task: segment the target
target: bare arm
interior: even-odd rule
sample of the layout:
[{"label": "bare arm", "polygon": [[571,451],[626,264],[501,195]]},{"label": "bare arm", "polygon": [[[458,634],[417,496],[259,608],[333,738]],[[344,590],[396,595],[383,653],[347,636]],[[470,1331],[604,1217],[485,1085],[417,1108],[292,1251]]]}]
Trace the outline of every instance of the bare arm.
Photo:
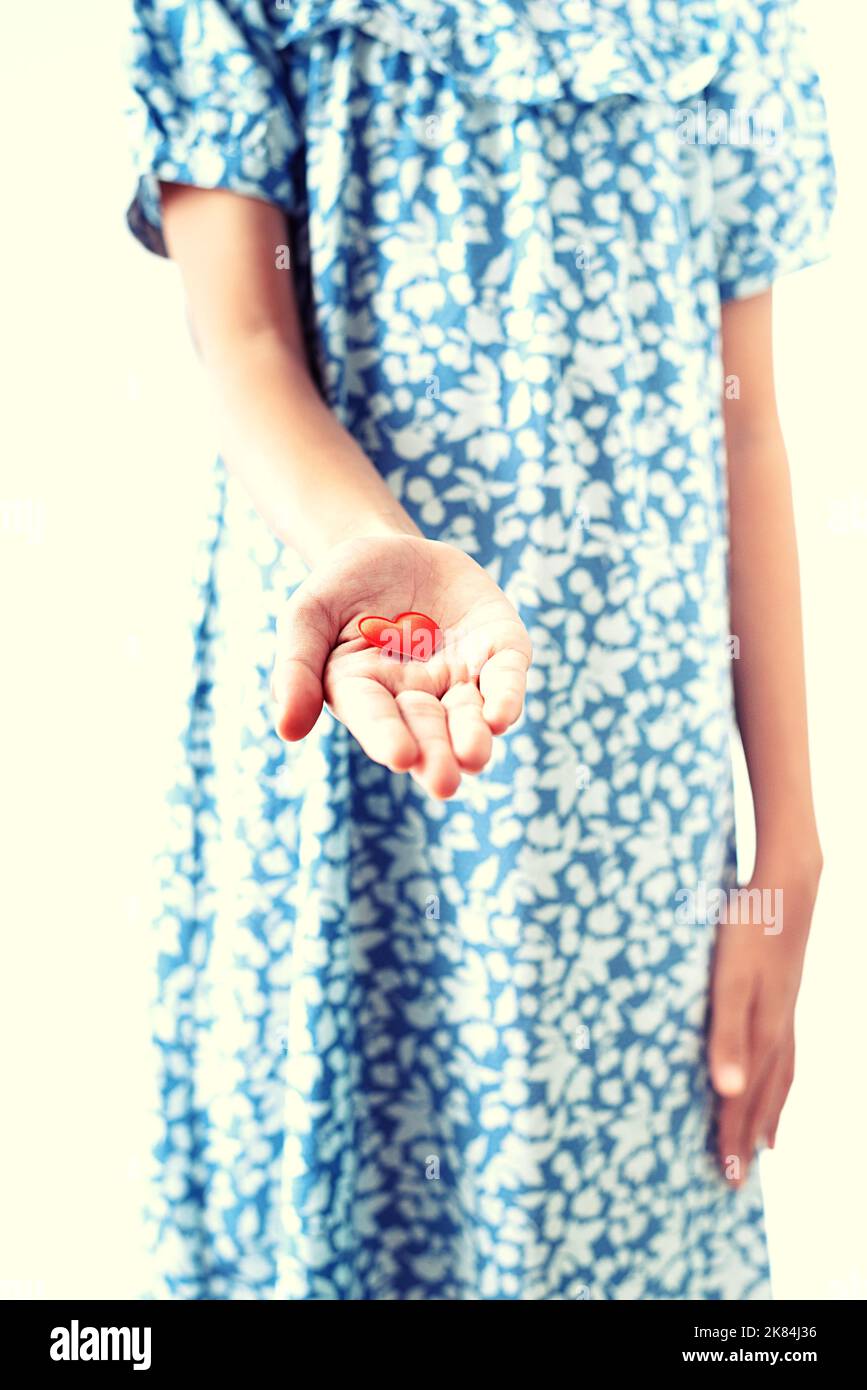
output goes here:
[{"label": "bare arm", "polygon": [[738,378],[739,396],[725,402],[730,525],[731,631],[739,638],[739,654],[733,665],[736,711],[752,789],[756,823],[756,863],[747,888],[773,896],[774,922],[730,919],[719,927],[714,967],[710,1053],[711,1078],[721,1098],[718,1144],[723,1171],[736,1185],[743,1180],[758,1140],[772,1143],[794,1070],[794,1015],[808,933],[821,870],[821,854],[814,813],[809,764],[799,576],[789,471],[776,405],[772,361],[771,292],[723,305],[723,360],[726,379]]},{"label": "bare arm", "polygon": [[[305,737],[316,723],[324,701],[372,759],[396,771],[406,771],[436,798],[454,794],[464,772],[479,773],[491,757],[493,737],[506,731],[520,715],[531,652],[529,638],[516,610],[487,573],[459,548],[425,538],[390,491],[371,462],[320,397],[309,373],[291,275],[276,266],[277,248],[287,240],[283,213],[267,203],[226,192],[163,184],[164,229],[168,250],[180,266],[198,350],[213,386],[226,462],[244,483],[265,523],[312,566],[312,574],[292,593],[279,614],[276,655],[271,683],[276,731],[289,742]],[[463,636],[427,661],[386,661],[359,637],[358,618],[364,615],[394,616],[420,610],[442,627]]]},{"label": "bare arm", "polygon": [[726,377],[738,377],[741,398],[725,400],[725,425],[728,466],[731,559],[730,568],[732,632],[740,639],[740,654],[734,666],[737,717],[748,766],[755,807],[758,862],[778,862],[781,855],[796,852],[807,872],[818,872],[820,855],[814,814],[809,763],[799,575],[789,468],[775,400],[772,352],[771,292],[752,298],[732,301],[723,306],[723,358]]},{"label": "bare arm", "polygon": [[286,241],[286,226],[282,211],[267,203],[218,190],[203,190],[183,185],[162,185],[166,244],[181,272],[197,347],[209,376],[220,415],[220,434],[228,464],[241,478],[269,527],[313,566],[339,541],[366,535],[421,534],[367,458],[319,396],[307,367],[291,272],[276,267],[276,248]]}]

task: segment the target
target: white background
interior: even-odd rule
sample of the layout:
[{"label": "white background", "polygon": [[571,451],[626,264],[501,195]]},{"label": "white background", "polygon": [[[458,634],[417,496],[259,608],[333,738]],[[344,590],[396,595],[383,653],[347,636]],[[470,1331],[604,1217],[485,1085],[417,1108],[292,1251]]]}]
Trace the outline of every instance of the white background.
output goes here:
[{"label": "white background", "polygon": [[[135,1298],[140,1292],[137,1156],[148,1067],[145,885],[179,705],[186,698],[184,661],[192,545],[215,441],[187,333],[175,269],[138,248],[122,221],[132,182],[123,123],[125,7],[113,0],[15,6],[4,24],[3,407],[0,506],[2,721],[0,1030],[2,1143],[0,1147],[0,1297]],[[867,1293],[864,1084],[867,960],[864,925],[865,812],[865,593],[867,589],[867,486],[864,475],[865,327],[863,57],[867,44],[864,6],[810,1],[804,6],[824,82],[841,185],[833,261],[783,282],[776,292],[778,386],[795,484],[802,561],[815,779],[826,866],[799,1010],[797,1077],[774,1152],[762,1163],[777,1298],[864,1298]]]}]

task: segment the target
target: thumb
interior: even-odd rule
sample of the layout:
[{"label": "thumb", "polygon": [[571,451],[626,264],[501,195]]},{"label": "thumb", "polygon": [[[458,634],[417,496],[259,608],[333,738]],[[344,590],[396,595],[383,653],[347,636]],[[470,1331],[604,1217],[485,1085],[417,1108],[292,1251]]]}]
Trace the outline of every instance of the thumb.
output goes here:
[{"label": "thumb", "polygon": [[323,705],[322,675],[337,634],[337,624],[321,599],[305,581],[294,593],[279,616],[277,624],[277,644],[271,680],[271,692],[275,707],[275,727],[280,737],[290,743],[305,737],[315,725]]},{"label": "thumb", "polygon": [[750,988],[742,976],[736,977],[716,967],[714,981],[709,1048],[709,1065],[711,1081],[716,1092],[723,1097],[737,1097],[746,1090],[748,1061]]}]

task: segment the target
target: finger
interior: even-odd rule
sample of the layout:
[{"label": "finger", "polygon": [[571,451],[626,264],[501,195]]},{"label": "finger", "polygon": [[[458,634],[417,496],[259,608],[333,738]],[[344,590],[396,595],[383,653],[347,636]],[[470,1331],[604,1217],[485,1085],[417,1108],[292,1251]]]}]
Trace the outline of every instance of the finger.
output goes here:
[{"label": "finger", "polygon": [[770,1149],[775,1149],[779,1121],[794,1079],[795,1058],[794,1049],[794,1040],[792,1040],[791,1047],[784,1050],[778,1071],[777,1086],[769,1107],[766,1123],[767,1142]]},{"label": "finger", "polygon": [[771,1037],[765,1031],[765,1025],[761,1017],[757,1016],[754,1022],[754,1036],[750,1068],[751,1078],[743,1122],[743,1133],[741,1143],[741,1151],[747,1165],[751,1162],[754,1155],[774,1083],[779,1056],[779,1037]]},{"label": "finger", "polygon": [[310,732],[319,716],[323,702],[322,674],[336,634],[335,627],[326,609],[315,596],[305,591],[302,584],[282,610],[277,625],[277,646],[271,678],[271,692],[275,707],[275,726],[280,737],[289,742],[297,741]]},{"label": "finger", "polygon": [[726,969],[725,956],[718,953],[713,975],[711,1025],[709,1044],[709,1066],[712,1085],[720,1097],[730,1098],[742,1095],[746,1089],[751,998],[751,986],[748,980]]},{"label": "finger", "polygon": [[441,702],[446,711],[448,733],[453,751],[461,767],[470,772],[478,772],[487,764],[492,752],[492,733],[482,714],[482,697],[477,685],[467,682],[462,682],[449,688]]},{"label": "finger", "polygon": [[485,662],[480,671],[479,686],[484,701],[483,716],[493,733],[500,734],[506,731],[518,718],[521,712],[526,688],[526,676],[530,657],[516,648],[509,647],[498,651]]},{"label": "finger", "polygon": [[719,1097],[717,1144],[723,1175],[737,1188],[743,1180],[745,1171],[741,1149],[748,1077],[748,1052],[752,986],[749,977],[728,968],[724,944],[718,940],[712,983],[711,1023],[708,1053],[709,1070],[712,1084]]},{"label": "finger", "polygon": [[733,1187],[739,1187],[745,1178],[747,1167],[742,1150],[742,1140],[746,1110],[746,1097],[723,1098],[719,1103],[718,1118],[717,1151],[723,1174]]},{"label": "finger", "polygon": [[750,1030],[751,1070],[749,1102],[744,1120],[742,1147],[748,1163],[753,1158],[759,1133],[770,1098],[781,1051],[786,1038],[785,1016],[780,1013],[772,991],[765,987],[756,995]]},{"label": "finger", "polygon": [[334,681],[329,705],[335,715],[352,733],[368,757],[396,772],[407,771],[416,764],[420,756],[419,746],[403,718],[394,697],[385,687],[369,676],[343,676]]},{"label": "finger", "polygon": [[447,798],[455,792],[460,783],[460,770],[450,742],[445,709],[435,695],[419,690],[405,690],[398,693],[396,701],[401,714],[420,751],[418,761],[412,770],[413,777],[431,794],[438,798]]},{"label": "finger", "polygon": [[761,1143],[772,1149],[774,1144],[781,1111],[792,1083],[794,1072],[794,1037],[790,1036],[774,1056],[773,1064],[769,1067],[762,1088],[750,1117],[748,1140],[753,1150]]}]

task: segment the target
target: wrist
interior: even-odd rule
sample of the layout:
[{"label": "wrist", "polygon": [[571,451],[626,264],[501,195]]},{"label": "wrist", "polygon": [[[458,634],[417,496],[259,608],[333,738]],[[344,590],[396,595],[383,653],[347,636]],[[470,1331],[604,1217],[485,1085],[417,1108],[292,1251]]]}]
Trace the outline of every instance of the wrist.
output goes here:
[{"label": "wrist", "polygon": [[425,539],[424,534],[396,502],[393,509],[388,507],[372,511],[358,510],[340,515],[317,536],[311,538],[309,562],[315,564],[324,561],[337,547],[352,541],[409,537],[415,539]]},{"label": "wrist", "polygon": [[396,502],[393,508],[386,508],[366,513],[353,513],[346,516],[339,528],[334,543],[339,543],[344,540],[368,537],[410,536],[416,539],[425,539],[424,533]]},{"label": "wrist", "polygon": [[793,877],[807,884],[818,885],[823,867],[823,856],[817,828],[813,820],[804,822],[790,821],[763,827],[757,835],[755,875],[759,877]]}]

